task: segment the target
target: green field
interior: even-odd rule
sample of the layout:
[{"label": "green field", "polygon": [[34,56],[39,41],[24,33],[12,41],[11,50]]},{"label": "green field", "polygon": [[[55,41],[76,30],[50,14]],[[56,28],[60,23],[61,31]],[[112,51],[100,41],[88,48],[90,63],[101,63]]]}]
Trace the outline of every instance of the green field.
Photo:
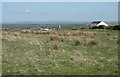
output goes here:
[{"label": "green field", "polygon": [[48,32],[38,32],[25,33],[19,32],[3,31],[2,34],[2,58],[3,56],[2,65],[2,71],[3,75],[114,75],[118,74],[118,31],[114,30],[92,30],[89,29],[85,30],[56,30]]}]

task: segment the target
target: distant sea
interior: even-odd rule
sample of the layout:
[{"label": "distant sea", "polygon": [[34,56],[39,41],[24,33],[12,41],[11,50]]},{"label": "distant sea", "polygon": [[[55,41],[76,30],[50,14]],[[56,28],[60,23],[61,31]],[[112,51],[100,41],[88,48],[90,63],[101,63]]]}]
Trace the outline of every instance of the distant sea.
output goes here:
[{"label": "distant sea", "polygon": [[[89,24],[93,21],[22,21],[20,22],[4,22],[1,24]],[[119,22],[115,21],[107,21],[109,22],[105,21],[104,20],[105,23],[110,24],[117,24]]]}]

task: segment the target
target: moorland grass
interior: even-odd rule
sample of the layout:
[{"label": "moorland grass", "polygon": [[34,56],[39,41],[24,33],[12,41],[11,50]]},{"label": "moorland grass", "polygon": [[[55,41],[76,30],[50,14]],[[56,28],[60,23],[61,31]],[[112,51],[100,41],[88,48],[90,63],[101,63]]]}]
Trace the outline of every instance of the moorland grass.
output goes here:
[{"label": "moorland grass", "polygon": [[[69,30],[67,31],[61,30],[57,31],[57,30],[50,33],[25,33],[19,32],[19,35],[15,35],[10,32],[3,32],[2,43],[2,55],[3,58],[2,63],[2,69],[3,75],[114,75],[118,74],[118,43],[117,45],[118,39],[118,32],[113,30],[81,30],[73,31]],[[50,35],[55,35],[54,37]],[[60,40],[62,39],[63,41]]]}]

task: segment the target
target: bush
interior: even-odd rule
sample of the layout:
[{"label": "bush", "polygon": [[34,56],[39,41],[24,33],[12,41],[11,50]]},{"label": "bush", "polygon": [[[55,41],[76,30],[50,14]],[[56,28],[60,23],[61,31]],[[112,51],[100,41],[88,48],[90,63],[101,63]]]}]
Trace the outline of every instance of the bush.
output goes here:
[{"label": "bush", "polygon": [[59,48],[59,47],[56,43],[52,45],[52,48],[56,50],[60,49]]},{"label": "bush", "polygon": [[17,37],[18,35],[19,37],[19,33],[17,32],[13,32],[12,35]]},{"label": "bush", "polygon": [[2,32],[2,35],[8,35],[10,33],[6,32]]},{"label": "bush", "polygon": [[32,31],[28,30],[21,30],[21,33],[30,33]]},{"label": "bush", "polygon": [[77,39],[74,40],[74,45],[77,46],[81,44],[79,40]]},{"label": "bush", "polygon": [[107,27],[103,25],[98,25],[100,26],[96,26],[88,27],[91,29],[105,29]]},{"label": "bush", "polygon": [[120,40],[117,40],[117,44],[119,45],[120,44]]},{"label": "bush", "polygon": [[110,34],[112,33],[107,33],[108,36],[112,35]]},{"label": "bush", "polygon": [[115,25],[115,27],[114,25],[112,29],[115,30],[120,30],[120,25]]},{"label": "bush", "polygon": [[94,39],[92,39],[88,41],[88,45],[97,45],[97,41]]},{"label": "bush", "polygon": [[63,40],[64,42],[63,37],[56,35],[50,35],[49,38],[51,41],[62,41],[63,43]]},{"label": "bush", "polygon": [[75,36],[79,36],[80,35],[79,32],[72,32],[72,34],[70,35]]},{"label": "bush", "polygon": [[94,39],[96,37],[93,35],[89,36]]},{"label": "bush", "polygon": [[70,36],[72,34],[69,32],[64,32],[64,34],[62,35],[66,36]]},{"label": "bush", "polygon": [[94,33],[92,34],[95,36],[98,34]]}]

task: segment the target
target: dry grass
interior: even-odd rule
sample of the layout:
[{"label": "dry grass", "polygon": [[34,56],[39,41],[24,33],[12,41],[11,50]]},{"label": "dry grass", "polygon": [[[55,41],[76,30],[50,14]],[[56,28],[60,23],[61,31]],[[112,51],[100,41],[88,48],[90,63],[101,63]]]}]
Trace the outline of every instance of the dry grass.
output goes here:
[{"label": "dry grass", "polygon": [[2,31],[2,35],[8,35],[9,33],[4,31],[3,33]]},{"label": "dry grass", "polygon": [[21,30],[21,33],[31,33],[31,31],[29,30]]},{"label": "dry grass", "polygon": [[74,45],[77,46],[81,44],[79,40],[77,39],[74,40]]},{"label": "dry grass", "polygon": [[[36,74],[43,75],[47,74],[51,75],[58,74],[64,74],[68,75],[75,74],[79,75],[78,74],[82,75],[87,74],[89,75],[94,74],[101,74],[105,75],[110,74],[118,74],[113,71],[119,70],[117,68],[117,58],[117,50],[118,50],[117,46],[118,41],[117,37],[113,36],[114,35],[118,36],[117,35],[117,32],[110,32],[106,31],[105,34],[100,34],[103,33],[101,30],[97,32],[97,37],[94,33],[95,31],[89,32],[92,30],[88,31],[73,31],[67,30],[65,31],[55,31],[42,33],[38,31],[39,32],[36,31],[31,34],[26,34],[20,33],[20,39],[15,39],[19,37],[16,37],[16,33],[12,32],[6,32],[2,34],[7,34],[7,36],[3,36],[2,44],[3,48],[3,69],[3,75],[17,74],[22,75],[22,74],[26,75],[30,74],[31,76],[31,73],[35,75]],[[107,33],[110,33],[113,34],[109,37],[108,37]],[[107,38],[110,38],[113,40],[107,41]],[[100,38],[106,38],[105,40]],[[10,42],[11,40],[16,42]],[[92,71],[87,69],[91,69],[92,67]],[[31,35],[34,34],[34,36]],[[83,36],[87,35],[86,36],[86,37]],[[20,58],[23,57],[25,58]],[[65,33],[65,37],[64,35]]]},{"label": "dry grass", "polygon": [[37,30],[39,31],[33,31],[30,33],[35,34],[51,34],[53,32],[49,31],[43,31]]},{"label": "dry grass", "polygon": [[52,30],[48,32],[51,32],[49,33],[55,35],[59,33],[60,32],[57,32],[53,30]]},{"label": "dry grass", "polygon": [[97,45],[97,40],[95,39],[90,39],[87,44],[90,45]]},{"label": "dry grass", "polygon": [[52,45],[52,47],[54,50],[58,50],[59,48],[58,43],[57,45],[56,43]]},{"label": "dry grass", "polygon": [[117,42],[118,46],[120,44],[120,40],[117,40],[116,44]]},{"label": "dry grass", "polygon": [[85,37],[86,35],[87,37],[87,33],[83,33]]},{"label": "dry grass", "polygon": [[63,43],[64,39],[62,36],[55,35],[50,35],[49,38],[51,41],[62,41]]},{"label": "dry grass", "polygon": [[48,31],[41,31],[40,34],[50,34],[52,32]]},{"label": "dry grass", "polygon": [[[83,35],[85,33],[77,31],[75,32],[64,32],[63,35],[66,36],[76,36]],[[85,34],[85,35],[86,35],[87,34]]]},{"label": "dry grass", "polygon": [[110,34],[112,33],[107,33],[108,36],[112,35]]},{"label": "dry grass", "polygon": [[72,32],[72,36],[79,36],[79,32]]},{"label": "dry grass", "polygon": [[[20,32],[25,33],[40,34],[48,34],[52,35],[65,36],[81,36],[79,35],[83,36],[81,35],[86,36],[87,36],[87,33],[82,32],[78,31],[73,31],[69,32],[71,31],[67,31],[60,33],[53,31],[41,31],[39,30],[35,31],[37,30],[31,31],[30,32],[25,30],[24,30]],[[95,33],[94,36],[96,35]]]},{"label": "dry grass", "polygon": [[62,36],[62,33],[57,34],[60,36]]},{"label": "dry grass", "polygon": [[92,34],[95,36],[98,34],[94,33]]},{"label": "dry grass", "polygon": [[34,34],[41,34],[41,31],[34,31]]},{"label": "dry grass", "polygon": [[63,35],[66,36],[71,36],[71,32],[64,32]]},{"label": "dry grass", "polygon": [[13,32],[12,35],[16,37],[20,36],[19,35],[19,32]]},{"label": "dry grass", "polygon": [[6,31],[2,32],[2,35],[6,35],[18,37],[20,34],[19,32],[4,32]]},{"label": "dry grass", "polygon": [[89,36],[93,39],[96,37],[93,35]]}]

